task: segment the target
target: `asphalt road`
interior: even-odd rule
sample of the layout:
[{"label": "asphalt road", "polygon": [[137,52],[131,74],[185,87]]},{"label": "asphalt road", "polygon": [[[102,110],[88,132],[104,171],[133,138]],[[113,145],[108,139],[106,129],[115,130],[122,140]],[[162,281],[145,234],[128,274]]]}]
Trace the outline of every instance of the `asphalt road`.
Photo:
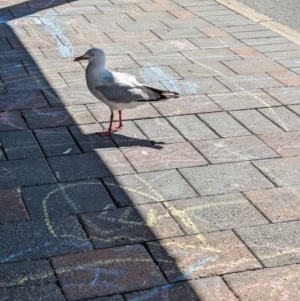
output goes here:
[{"label": "asphalt road", "polygon": [[300,32],[300,19],[299,15],[300,9],[300,0],[238,0],[239,2],[244,4],[250,7],[256,11],[267,16],[271,18],[275,21],[290,28]]}]

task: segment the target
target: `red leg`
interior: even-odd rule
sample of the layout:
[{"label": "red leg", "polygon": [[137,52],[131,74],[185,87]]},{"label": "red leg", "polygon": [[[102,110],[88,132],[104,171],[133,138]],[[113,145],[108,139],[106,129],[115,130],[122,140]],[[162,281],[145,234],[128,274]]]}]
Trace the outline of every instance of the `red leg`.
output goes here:
[{"label": "red leg", "polygon": [[121,130],[123,126],[122,119],[122,111],[120,110],[118,110],[119,116],[119,125],[117,126],[115,126],[111,123],[113,123],[114,114],[112,110],[111,112],[110,119],[110,123],[108,131],[105,130],[100,132],[100,135],[103,136],[110,135],[111,132],[119,131]]}]

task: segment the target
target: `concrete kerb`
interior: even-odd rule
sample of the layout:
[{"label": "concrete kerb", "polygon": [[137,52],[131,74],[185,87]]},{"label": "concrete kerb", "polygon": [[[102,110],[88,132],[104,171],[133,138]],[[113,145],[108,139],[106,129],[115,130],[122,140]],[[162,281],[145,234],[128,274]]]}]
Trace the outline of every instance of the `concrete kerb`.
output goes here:
[{"label": "concrete kerb", "polygon": [[300,45],[300,33],[285,26],[264,15],[259,13],[247,6],[235,0],[214,0],[217,2],[242,15],[260,24],[284,37],[297,44]]}]

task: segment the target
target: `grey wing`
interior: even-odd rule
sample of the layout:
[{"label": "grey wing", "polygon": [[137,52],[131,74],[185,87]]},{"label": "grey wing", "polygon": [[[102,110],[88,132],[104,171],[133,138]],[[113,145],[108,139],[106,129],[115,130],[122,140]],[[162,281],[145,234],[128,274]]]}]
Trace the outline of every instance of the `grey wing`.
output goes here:
[{"label": "grey wing", "polygon": [[114,73],[111,78],[106,78],[101,80],[95,88],[103,94],[106,99],[113,102],[120,103],[128,104],[132,102],[138,101],[142,101],[153,100],[160,98],[160,95],[157,93],[137,82],[134,76],[120,73]]}]

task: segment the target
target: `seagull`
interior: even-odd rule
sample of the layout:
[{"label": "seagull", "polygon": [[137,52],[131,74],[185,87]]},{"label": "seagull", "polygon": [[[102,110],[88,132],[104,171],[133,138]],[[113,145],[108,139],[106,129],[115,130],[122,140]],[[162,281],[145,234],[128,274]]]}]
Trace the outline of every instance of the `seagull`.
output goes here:
[{"label": "seagull", "polygon": [[[159,89],[139,83],[136,78],[136,77],[130,74],[116,72],[112,72],[106,69],[106,55],[103,50],[96,48],[90,48],[85,54],[74,59],[74,61],[88,60],[88,65],[86,69],[86,80],[89,91],[97,98],[108,106],[111,112],[110,118],[110,122],[108,130],[101,131],[99,135],[104,136],[109,135],[113,132],[121,130],[123,126],[122,119],[122,110],[135,108],[138,105],[153,101],[167,100],[167,99],[179,97],[179,93]],[[117,126],[113,125],[114,115],[114,110],[118,110],[119,116],[119,125]]]}]

